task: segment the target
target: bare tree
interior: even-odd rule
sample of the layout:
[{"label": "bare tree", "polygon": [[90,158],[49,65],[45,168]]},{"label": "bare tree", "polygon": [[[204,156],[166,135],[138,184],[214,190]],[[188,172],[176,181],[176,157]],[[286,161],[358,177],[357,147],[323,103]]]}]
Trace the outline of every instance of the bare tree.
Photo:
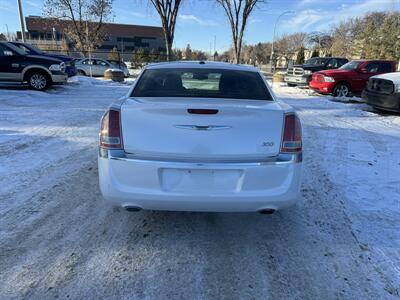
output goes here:
[{"label": "bare tree", "polygon": [[350,20],[343,21],[339,24],[333,29],[333,35],[332,33],[333,40],[331,50],[333,55],[337,56],[348,57],[348,58],[352,57],[355,50],[355,43],[356,37],[359,33],[356,33],[357,23],[357,19],[348,19]]},{"label": "bare tree", "polygon": [[214,0],[222,6],[228,19],[231,28],[232,34],[233,45],[236,63],[240,63],[241,59],[242,44],[244,32],[247,24],[248,19],[253,10],[258,4],[267,2],[264,0]]},{"label": "bare tree", "polygon": [[173,51],[172,53],[172,48],[174,37],[175,26],[180,5],[182,2],[182,0],[150,0],[150,1],[156,10],[160,17],[163,29],[165,39],[167,56],[167,60],[170,61],[172,57]]},{"label": "bare tree", "polygon": [[308,41],[309,45],[315,49],[322,50],[322,49],[326,50],[330,50],[331,46],[332,48],[333,39],[331,35],[332,34],[321,32],[313,32],[308,35]]},{"label": "bare tree", "polygon": [[58,28],[66,35],[68,39],[74,43],[75,47],[85,55],[90,51],[100,45],[103,41],[105,37],[103,30],[104,22],[110,19],[112,12],[112,0],[46,0],[44,4],[44,14],[51,18],[48,25],[49,29]]},{"label": "bare tree", "polygon": [[288,62],[293,59],[300,50],[303,47],[307,37],[307,34],[302,32],[298,32],[293,34],[288,35],[284,35],[281,37],[275,42],[276,46],[276,51],[280,57],[285,58],[286,63],[290,63]]}]

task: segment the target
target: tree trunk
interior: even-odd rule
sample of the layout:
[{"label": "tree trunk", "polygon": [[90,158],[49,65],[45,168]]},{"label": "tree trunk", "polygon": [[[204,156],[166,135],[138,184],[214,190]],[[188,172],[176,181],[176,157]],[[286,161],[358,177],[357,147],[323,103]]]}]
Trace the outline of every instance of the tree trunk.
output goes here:
[{"label": "tree trunk", "polygon": [[168,33],[165,32],[164,34],[165,38],[166,48],[166,57],[167,61],[171,61],[172,59],[172,50],[173,40],[171,40],[171,38]]},{"label": "tree trunk", "polygon": [[239,64],[241,63],[241,59],[242,45],[242,40],[240,37],[238,41],[237,52],[237,62],[235,63]]}]

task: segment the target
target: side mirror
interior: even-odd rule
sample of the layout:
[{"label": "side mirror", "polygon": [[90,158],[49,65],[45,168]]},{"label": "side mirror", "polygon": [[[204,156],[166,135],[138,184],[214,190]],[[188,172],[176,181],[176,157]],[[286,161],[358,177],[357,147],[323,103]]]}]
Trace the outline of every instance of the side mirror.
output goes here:
[{"label": "side mirror", "polygon": [[4,56],[13,56],[14,54],[12,51],[8,50],[4,50],[3,52]]},{"label": "side mirror", "polygon": [[327,65],[326,69],[327,68],[328,69],[332,69],[333,67],[331,64]]},{"label": "side mirror", "polygon": [[360,68],[359,70],[359,74],[360,73],[364,74],[369,73],[367,69],[365,68]]}]

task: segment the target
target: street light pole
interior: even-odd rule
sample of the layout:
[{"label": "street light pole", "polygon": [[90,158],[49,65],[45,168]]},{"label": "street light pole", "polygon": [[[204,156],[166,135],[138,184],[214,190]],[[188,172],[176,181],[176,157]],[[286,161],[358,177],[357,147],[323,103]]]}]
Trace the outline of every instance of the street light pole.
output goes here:
[{"label": "street light pole", "polygon": [[10,41],[11,41],[10,35],[9,31],[8,24],[5,24],[7,35],[7,40]]},{"label": "street light pole", "polygon": [[273,59],[274,53],[274,45],[276,30],[277,25],[281,17],[286,14],[295,13],[294,11],[286,11],[282,13],[278,16],[278,17],[275,23],[274,27],[272,43],[271,48],[271,53],[270,58],[271,68],[272,74],[274,71]]},{"label": "street light pole", "polygon": [[21,28],[21,34],[22,40],[25,44],[26,41],[25,36],[25,28],[23,14],[21,0],[17,0],[19,16],[20,20]]}]

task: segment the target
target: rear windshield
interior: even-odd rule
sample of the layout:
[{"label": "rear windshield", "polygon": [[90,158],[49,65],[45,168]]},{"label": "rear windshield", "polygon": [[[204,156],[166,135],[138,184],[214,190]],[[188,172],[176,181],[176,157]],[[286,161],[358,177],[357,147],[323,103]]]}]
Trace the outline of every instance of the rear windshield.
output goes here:
[{"label": "rear windshield", "polygon": [[273,100],[261,75],[256,72],[220,69],[172,68],[154,69],[145,70],[133,91],[131,96],[136,97],[191,97],[214,98],[249,99],[254,100]]},{"label": "rear windshield", "polygon": [[305,65],[323,65],[329,60],[325,58],[312,58],[308,60],[305,63]]}]

